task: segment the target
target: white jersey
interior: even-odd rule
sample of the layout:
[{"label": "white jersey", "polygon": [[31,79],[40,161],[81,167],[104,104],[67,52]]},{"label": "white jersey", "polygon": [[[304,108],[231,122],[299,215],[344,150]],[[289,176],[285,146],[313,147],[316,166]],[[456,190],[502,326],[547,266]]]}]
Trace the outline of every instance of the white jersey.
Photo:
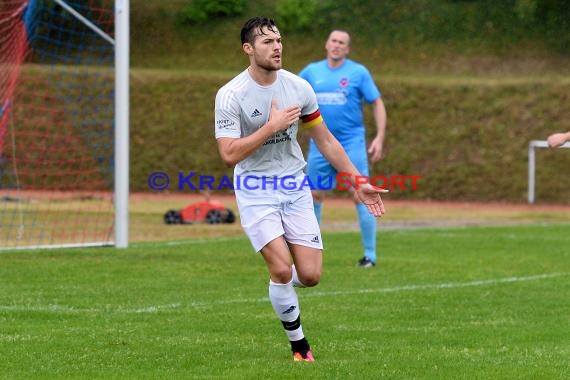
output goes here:
[{"label": "white jersey", "polygon": [[[301,118],[307,127],[311,127],[318,121],[322,121],[318,108],[316,96],[308,82],[294,74],[282,69],[277,72],[277,78],[274,83],[268,86],[261,86],[254,81],[246,69],[225,85],[217,92],[215,103],[215,139],[224,137],[235,138],[245,137],[253,133],[264,125],[268,120],[271,108],[272,99],[277,100],[277,108],[282,109],[290,106],[297,105],[301,108]],[[264,176],[271,177],[298,176],[303,175],[303,171],[306,165],[302,151],[297,140],[298,121],[285,130],[278,132],[270,138],[252,154],[237,164],[234,170],[234,176]]]}]

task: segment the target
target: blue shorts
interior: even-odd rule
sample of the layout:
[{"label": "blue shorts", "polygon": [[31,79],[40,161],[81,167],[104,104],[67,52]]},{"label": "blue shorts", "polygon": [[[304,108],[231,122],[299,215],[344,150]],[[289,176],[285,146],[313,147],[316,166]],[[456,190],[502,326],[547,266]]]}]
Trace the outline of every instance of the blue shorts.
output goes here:
[{"label": "blue shorts", "polygon": [[[332,181],[332,187],[336,186],[336,176],[338,172],[322,154],[318,150],[315,144],[311,141],[307,162],[307,174],[312,184],[318,187],[316,184],[326,184],[326,187],[331,187],[329,181]],[[364,138],[360,138],[343,145],[343,146],[348,156],[362,176],[369,176],[369,172],[367,150],[365,140]]]}]

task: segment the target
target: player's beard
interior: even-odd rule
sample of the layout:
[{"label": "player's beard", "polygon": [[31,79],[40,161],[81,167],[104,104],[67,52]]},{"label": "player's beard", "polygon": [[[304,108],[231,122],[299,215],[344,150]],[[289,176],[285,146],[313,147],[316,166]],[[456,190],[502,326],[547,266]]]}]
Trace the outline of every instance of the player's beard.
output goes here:
[{"label": "player's beard", "polygon": [[276,64],[275,62],[264,62],[259,64],[260,65],[258,66],[267,71],[276,71],[281,69],[281,63]]},{"label": "player's beard", "polygon": [[258,66],[263,69],[267,71],[276,71],[281,69],[282,65],[281,60],[279,62],[275,62],[273,58],[270,58],[270,59],[259,62],[258,61]]}]

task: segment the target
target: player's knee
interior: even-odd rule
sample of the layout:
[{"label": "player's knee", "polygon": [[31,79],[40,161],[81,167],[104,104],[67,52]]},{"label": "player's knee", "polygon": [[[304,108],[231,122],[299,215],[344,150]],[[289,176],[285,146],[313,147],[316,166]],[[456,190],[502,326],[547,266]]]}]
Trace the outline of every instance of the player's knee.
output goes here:
[{"label": "player's knee", "polygon": [[273,281],[279,283],[283,283],[283,284],[287,283],[292,280],[291,268],[287,266],[283,266],[283,267],[276,269],[272,270],[271,277]]},{"label": "player's knee", "polygon": [[313,287],[319,284],[321,275],[319,274],[321,273],[311,273],[300,278],[301,282],[307,287]]}]

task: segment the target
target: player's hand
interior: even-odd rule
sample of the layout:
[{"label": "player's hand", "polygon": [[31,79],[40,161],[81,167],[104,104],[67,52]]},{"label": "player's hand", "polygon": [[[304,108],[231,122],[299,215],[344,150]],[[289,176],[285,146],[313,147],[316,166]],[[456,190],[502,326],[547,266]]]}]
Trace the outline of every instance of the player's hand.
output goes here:
[{"label": "player's hand", "polygon": [[568,138],[568,134],[564,133],[557,133],[550,135],[547,140],[549,147],[553,148],[558,147],[564,144]]},{"label": "player's hand", "polygon": [[382,158],[383,154],[383,145],[381,141],[378,137],[375,137],[371,142],[369,146],[368,153],[369,154],[371,155],[370,159],[372,163],[376,163],[377,162]]},{"label": "player's hand", "polygon": [[379,217],[386,213],[385,207],[381,198],[380,193],[387,193],[389,190],[377,188],[367,183],[359,185],[357,190],[355,190],[355,196],[361,203],[365,204],[369,212],[376,217]]},{"label": "player's hand", "polygon": [[271,109],[268,121],[266,125],[272,128],[273,133],[276,133],[280,131],[285,130],[291,126],[294,123],[299,120],[301,115],[301,111],[300,107],[296,105],[284,108],[280,110],[277,107],[277,102],[274,98],[271,103]]}]

